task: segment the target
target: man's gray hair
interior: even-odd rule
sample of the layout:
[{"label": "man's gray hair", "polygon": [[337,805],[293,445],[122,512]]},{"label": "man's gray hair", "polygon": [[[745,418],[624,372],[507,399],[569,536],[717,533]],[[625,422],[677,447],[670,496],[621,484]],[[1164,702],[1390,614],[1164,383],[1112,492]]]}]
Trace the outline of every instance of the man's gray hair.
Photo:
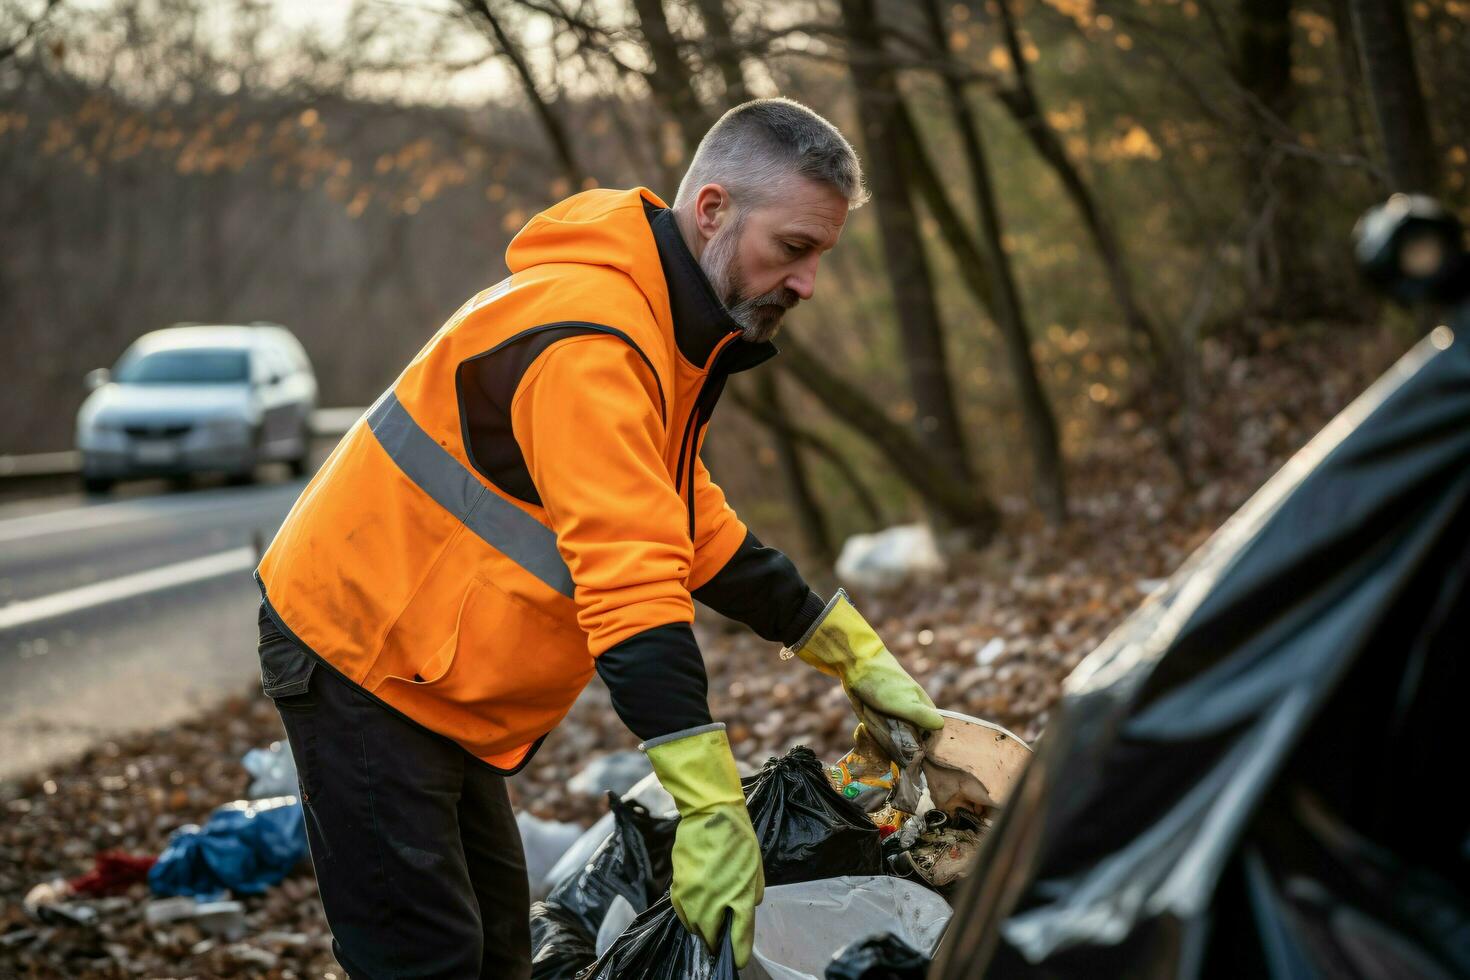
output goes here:
[{"label": "man's gray hair", "polygon": [[794,175],[830,185],[847,198],[849,209],[859,207],[868,199],[858,155],[836,127],[808,107],[785,97],[752,100],[728,110],[705,134],[681,182],[673,205],[678,210],[692,205],[698,190],[706,184],[717,183],[729,191],[738,207],[760,206],[778,197],[783,184]]}]

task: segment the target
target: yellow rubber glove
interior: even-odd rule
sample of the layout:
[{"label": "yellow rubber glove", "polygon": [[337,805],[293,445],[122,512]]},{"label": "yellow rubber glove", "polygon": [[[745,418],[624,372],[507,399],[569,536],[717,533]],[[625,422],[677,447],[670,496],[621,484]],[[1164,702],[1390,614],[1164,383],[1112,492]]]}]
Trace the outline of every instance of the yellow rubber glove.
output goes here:
[{"label": "yellow rubber glove", "polygon": [[863,706],[881,715],[906,721],[922,730],[940,730],[945,722],[929,697],[886,648],[881,639],[852,604],[844,590],[840,589],[801,640],[791,648],[796,655],[819,670],[839,679],[864,722],[872,721]]},{"label": "yellow rubber glove", "polygon": [[648,741],[642,745],[663,787],[673,796],[680,815],[672,852],[671,904],[686,929],[702,937],[712,952],[717,950],[728,909],[732,911],[731,937],[737,969],[747,965],[753,945],[755,908],[763,898],[764,879],[761,855],[723,723],[681,732]]}]

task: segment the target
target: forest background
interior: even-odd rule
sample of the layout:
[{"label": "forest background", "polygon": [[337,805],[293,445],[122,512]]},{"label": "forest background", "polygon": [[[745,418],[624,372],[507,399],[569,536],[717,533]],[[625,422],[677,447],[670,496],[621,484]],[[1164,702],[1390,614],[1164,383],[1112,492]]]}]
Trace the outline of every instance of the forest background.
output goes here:
[{"label": "forest background", "polygon": [[[1322,350],[1402,350],[1419,325],[1384,308],[1357,280],[1349,236],[1357,215],[1395,190],[1427,191],[1470,218],[1470,3],[1465,0],[750,0],[367,0],[304,4],[254,0],[8,0],[0,6],[0,326],[10,370],[0,390],[0,454],[68,449],[85,371],[110,364],[139,333],[176,322],[284,322],[302,338],[318,369],[324,405],[367,405],[463,299],[504,276],[504,246],[533,213],[579,188],[647,185],[669,200],[694,145],[720,111],[749,97],[782,94],[808,103],[847,131],[863,157],[873,195],[824,264],[814,298],[788,319],[775,369],[738,379],[705,450],[712,471],[754,527],[812,563],[829,563],[845,535],[926,515],[982,544],[1013,519],[1054,523],[1088,505],[1070,493],[1098,445],[1121,440],[1137,463],[1139,507],[1158,479],[1198,489],[1228,460],[1242,419],[1210,427],[1208,405],[1270,401],[1236,365],[1295,350],[1306,373]],[[1243,423],[1291,428],[1268,410]]]}]

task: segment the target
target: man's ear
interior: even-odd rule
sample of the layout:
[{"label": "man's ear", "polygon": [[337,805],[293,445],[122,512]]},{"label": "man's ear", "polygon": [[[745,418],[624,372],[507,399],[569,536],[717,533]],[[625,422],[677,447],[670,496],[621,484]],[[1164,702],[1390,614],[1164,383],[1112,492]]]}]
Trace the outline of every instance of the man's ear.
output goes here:
[{"label": "man's ear", "polygon": [[701,187],[697,193],[695,201],[694,214],[696,228],[703,240],[708,241],[730,217],[732,210],[730,196],[721,184],[711,183]]}]

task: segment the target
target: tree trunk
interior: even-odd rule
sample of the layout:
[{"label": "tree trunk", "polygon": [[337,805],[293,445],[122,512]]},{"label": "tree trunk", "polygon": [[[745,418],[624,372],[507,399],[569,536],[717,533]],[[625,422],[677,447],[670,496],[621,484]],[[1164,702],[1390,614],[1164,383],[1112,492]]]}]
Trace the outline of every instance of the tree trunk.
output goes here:
[{"label": "tree trunk", "polygon": [[719,70],[724,84],[727,108],[747,101],[750,97],[745,81],[739,54],[733,45],[731,27],[724,0],[697,0],[697,5],[705,25],[711,56]]},{"label": "tree trunk", "polygon": [[[1030,450],[1036,499],[1042,513],[1054,524],[1065,520],[1067,509],[1065,479],[1054,413],[1039,379],[1031,350],[1031,338],[1020,293],[1002,240],[1003,232],[987,156],[975,118],[959,82],[947,74],[944,79],[947,100],[967,158],[980,225],[983,256],[959,224],[957,212],[928,160],[912,117],[904,110],[905,135],[919,165],[916,169],[932,195],[930,210],[938,218],[946,214],[954,220],[941,223],[951,231],[946,236],[962,265],[973,272],[963,277],[979,301],[988,309],[1002,336]],[[948,50],[947,29],[937,0],[925,0],[925,11],[934,44],[941,50]],[[988,279],[989,291],[977,290],[980,275]]]},{"label": "tree trunk", "polygon": [[957,477],[905,427],[889,419],[862,391],[839,376],[789,332],[782,337],[783,355],[774,361],[811,391],[838,421],[860,434],[881,453],[895,472],[948,523],[967,532],[975,545],[983,544],[998,527],[998,513],[971,479]]},{"label": "tree trunk", "polygon": [[1111,226],[1094,199],[1090,189],[1046,119],[1031,79],[1017,33],[1009,0],[995,0],[1000,23],[1014,70],[1015,88],[996,93],[1002,104],[1019,125],[1038,153],[1051,167],[1082,217],[1104,269],[1109,286],[1128,326],[1142,341],[1157,371],[1169,372],[1168,353],[1162,338],[1138,301],[1121,246]]},{"label": "tree trunk", "polygon": [[708,128],[710,120],[700,102],[688,68],[679,52],[677,42],[668,24],[661,0],[633,0],[655,69],[648,81],[679,128],[686,151],[686,156],[690,156]]},{"label": "tree trunk", "polygon": [[1350,0],[1358,44],[1361,51],[1372,105],[1382,140],[1384,155],[1393,191],[1435,194],[1437,187],[1437,167],[1427,110],[1417,75],[1411,39],[1402,4],[1397,0]]},{"label": "tree trunk", "polygon": [[877,210],[885,264],[900,327],[901,345],[917,415],[919,436],[952,480],[979,489],[971,466],[948,375],[942,329],[934,297],[931,275],[916,217],[905,179],[902,102],[894,72],[881,64],[882,47],[874,0],[842,0],[843,20],[859,62],[850,65],[865,144],[868,179]]}]

